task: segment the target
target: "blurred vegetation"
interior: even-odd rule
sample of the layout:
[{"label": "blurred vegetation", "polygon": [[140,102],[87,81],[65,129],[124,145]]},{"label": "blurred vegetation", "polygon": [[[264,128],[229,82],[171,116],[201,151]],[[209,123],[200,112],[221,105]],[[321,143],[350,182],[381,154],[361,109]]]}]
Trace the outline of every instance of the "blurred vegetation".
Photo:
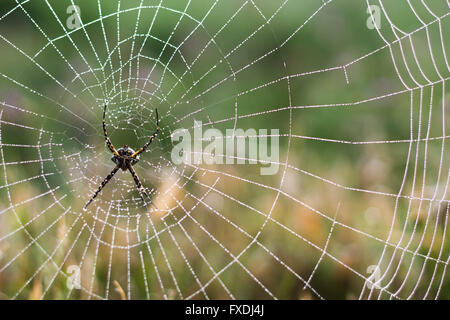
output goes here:
[{"label": "blurred vegetation", "polygon": [[[441,78],[449,78],[443,52],[450,52],[445,36],[449,19],[438,20],[418,1],[411,1],[414,12],[405,1],[383,1],[390,21],[381,13],[381,30],[369,29],[366,24],[368,17],[366,1],[333,1],[318,11],[322,1],[250,1],[162,1],[129,1],[77,1],[84,26],[72,31],[65,26],[71,1],[36,1],[19,5],[14,0],[0,3],[0,102],[2,107],[0,197],[0,298],[51,299],[72,299],[101,298],[178,299],[199,292],[191,298],[230,298],[227,288],[236,299],[271,299],[262,286],[280,299],[318,299],[316,292],[327,299],[390,298],[390,293],[399,298],[450,298],[450,282],[445,270],[450,252],[447,232],[449,154],[445,143],[449,124],[448,87]],[[260,165],[224,165],[176,168],[170,164],[170,134],[177,128],[192,128],[194,119],[223,131],[231,128],[280,129],[280,170],[275,176],[260,176]],[[160,112],[162,135],[136,167],[145,186],[155,188],[154,203],[163,210],[146,216],[130,176],[118,173],[86,214],[80,209],[112,167],[102,134],[101,119],[104,101],[108,101],[108,130],[115,146],[144,144],[154,129],[154,108]],[[385,291],[363,289],[369,266],[379,264]],[[81,264],[82,291],[67,289],[67,267]],[[446,1],[425,1],[439,18],[448,13]],[[417,16],[429,26],[425,29]]]}]

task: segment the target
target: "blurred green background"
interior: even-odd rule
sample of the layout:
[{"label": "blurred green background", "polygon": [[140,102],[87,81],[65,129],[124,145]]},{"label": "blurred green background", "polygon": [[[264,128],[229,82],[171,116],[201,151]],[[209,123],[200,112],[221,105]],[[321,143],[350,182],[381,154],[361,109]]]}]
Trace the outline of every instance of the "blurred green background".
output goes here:
[{"label": "blurred green background", "polygon": [[[448,238],[449,178],[448,128],[449,124],[448,7],[447,1],[369,1],[380,29],[371,28],[367,1],[205,1],[37,1],[19,2],[7,0],[0,3],[0,91],[2,172],[0,176],[0,298],[34,299],[122,299],[238,298],[243,299],[359,299],[450,298],[450,283],[447,272],[450,250]],[[192,129],[195,120],[203,121],[203,129],[280,129],[279,171],[275,176],[260,175],[262,164],[196,165],[176,166],[170,161],[171,133],[180,128]],[[104,102],[108,102],[107,125],[115,147],[128,144],[135,149],[144,144],[155,129],[154,108],[161,115],[161,134],[135,168],[145,187],[153,188],[153,205],[143,206],[129,174],[119,172],[85,213],[82,207],[114,165],[104,144],[101,120]],[[69,289],[74,275],[72,266],[80,269],[81,289]],[[378,277],[381,288],[366,286],[370,275]],[[81,23],[75,27],[78,18],[73,6],[78,6]]]}]

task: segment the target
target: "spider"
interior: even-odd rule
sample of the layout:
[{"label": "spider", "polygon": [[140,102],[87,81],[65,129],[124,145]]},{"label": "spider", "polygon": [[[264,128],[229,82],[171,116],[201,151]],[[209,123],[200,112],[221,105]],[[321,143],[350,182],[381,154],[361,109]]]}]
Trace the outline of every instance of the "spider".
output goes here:
[{"label": "spider", "polygon": [[139,162],[139,155],[146,150],[156,137],[159,131],[159,121],[157,109],[155,109],[156,117],[156,129],[150,138],[150,140],[141,148],[136,152],[127,145],[125,145],[117,150],[116,150],[107,134],[105,119],[107,106],[105,103],[103,114],[102,124],[106,145],[113,154],[111,159],[116,165],[112,171],[105,178],[97,190],[83,208],[86,211],[88,207],[106,185],[113,177],[120,168],[123,171],[128,170],[131,174],[138,189],[140,197],[144,201],[142,194],[143,192],[148,198],[148,195],[142,185],[133,167],[137,163]]}]

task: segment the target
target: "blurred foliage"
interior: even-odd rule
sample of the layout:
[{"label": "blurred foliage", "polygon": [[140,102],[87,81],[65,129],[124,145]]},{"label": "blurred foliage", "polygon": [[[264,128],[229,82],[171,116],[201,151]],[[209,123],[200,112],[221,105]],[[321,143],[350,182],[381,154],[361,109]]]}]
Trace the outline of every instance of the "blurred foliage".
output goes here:
[{"label": "blurred foliage", "polygon": [[[448,30],[448,19],[438,22],[419,1],[411,1],[417,15],[430,25],[425,29],[405,1],[383,1],[390,21],[382,14],[380,32],[366,28],[368,17],[366,1],[333,1],[318,11],[323,2],[315,1],[251,1],[242,7],[242,1],[164,1],[160,8],[157,1],[77,1],[85,27],[70,31],[64,26],[70,1],[37,1],[22,3],[4,0],[0,5],[0,102],[22,108],[22,112],[3,105],[1,136],[3,162],[32,160],[25,165],[5,166],[5,175],[0,175],[0,239],[14,230],[19,231],[0,242],[0,298],[10,298],[20,291],[19,298],[87,298],[90,288],[102,298],[122,299],[131,285],[132,298],[147,298],[145,282],[150,284],[150,299],[179,298],[177,284],[185,298],[214,277],[211,269],[218,271],[230,264],[218,277],[235,297],[245,299],[271,298],[249,275],[248,271],[280,299],[317,299],[316,294],[284,266],[294,271],[325,299],[359,299],[370,266],[380,262],[387,290],[379,296],[388,299],[391,292],[402,298],[421,298],[430,290],[430,298],[439,290],[439,298],[450,299],[450,282],[445,275],[450,246],[446,240],[448,192],[444,187],[450,161],[442,139],[408,143],[412,139],[447,136],[449,92],[433,68],[434,64],[448,76],[441,44],[450,51],[439,30]],[[280,163],[289,162],[274,176],[259,176],[260,167],[247,165],[203,167],[180,174],[182,188],[170,189],[174,180],[167,161],[171,151],[170,135],[176,128],[192,128],[194,118],[221,130],[233,128],[237,104],[237,128],[276,128],[280,130]],[[101,112],[105,99],[109,100],[108,126],[115,146],[143,144],[154,129],[153,110],[157,107],[162,117],[162,136],[137,169],[148,185],[171,195],[154,199],[161,207],[176,208],[164,221],[158,213],[151,217],[160,235],[143,244],[136,239],[149,233],[136,223],[110,216],[109,201],[97,200],[99,209],[79,216],[81,206],[111,168],[101,129]],[[83,260],[82,285],[86,290],[67,291],[66,277],[57,272]],[[155,66],[156,71],[150,82],[164,79],[158,89],[148,82],[147,93],[127,89],[129,77],[148,73]],[[105,191],[103,198],[127,199],[129,178],[124,175]],[[205,289],[210,298],[230,298],[217,278]],[[449,12],[444,1],[425,1],[439,17]],[[157,17],[138,60],[135,56],[139,50],[157,9]],[[419,89],[412,79],[425,83],[421,69],[435,85]],[[166,289],[163,293],[153,266],[155,260]],[[192,63],[208,42],[212,43],[188,71],[186,61]],[[5,144],[37,145],[41,148],[20,148]],[[170,45],[180,46],[184,62]],[[147,280],[143,274],[140,253],[145,261]],[[129,250],[120,247],[131,243],[141,243]],[[281,7],[280,12],[266,25],[266,20]],[[398,75],[414,91],[406,91]],[[129,214],[142,211],[130,204]],[[185,219],[184,230],[176,226],[180,219]],[[392,28],[392,22],[411,37]],[[207,191],[211,185],[224,194]],[[372,145],[352,142],[383,141]],[[429,42],[436,61],[430,60]],[[174,261],[172,271],[164,259]],[[375,290],[369,298],[378,298],[379,291]],[[380,34],[393,45],[387,47]],[[23,183],[6,185],[38,176]],[[213,241],[200,226],[217,239]],[[117,245],[111,258],[111,244]],[[233,264],[230,253],[239,258]],[[429,202],[431,198],[447,202]],[[361,298],[369,297],[366,289]],[[276,48],[272,54],[259,58]]]}]

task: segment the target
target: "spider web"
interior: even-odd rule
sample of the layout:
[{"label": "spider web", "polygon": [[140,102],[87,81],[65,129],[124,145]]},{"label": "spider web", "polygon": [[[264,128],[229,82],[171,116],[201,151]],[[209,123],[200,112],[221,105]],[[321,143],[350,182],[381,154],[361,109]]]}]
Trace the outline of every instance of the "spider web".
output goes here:
[{"label": "spider web", "polygon": [[[448,1],[292,1],[157,0],[89,1],[8,0],[1,4],[0,21],[0,84],[0,290],[2,298],[83,299],[325,299],[329,298],[368,299],[450,298],[448,223],[449,208],[448,95]],[[194,120],[202,121],[203,129],[279,129],[280,154],[278,174],[267,176],[259,175],[260,165],[174,165],[171,160],[171,133],[180,128],[193,129]],[[81,209],[113,167],[101,127],[103,104],[108,103],[106,120],[110,136],[116,148],[128,144],[136,149],[147,141],[155,129],[155,108],[159,111],[162,132],[134,168],[153,200],[143,203],[129,173],[118,173],[85,212]],[[80,26],[68,28],[69,6],[79,6]],[[379,28],[369,28],[366,20],[377,17],[367,9],[374,4],[379,11]]]}]

